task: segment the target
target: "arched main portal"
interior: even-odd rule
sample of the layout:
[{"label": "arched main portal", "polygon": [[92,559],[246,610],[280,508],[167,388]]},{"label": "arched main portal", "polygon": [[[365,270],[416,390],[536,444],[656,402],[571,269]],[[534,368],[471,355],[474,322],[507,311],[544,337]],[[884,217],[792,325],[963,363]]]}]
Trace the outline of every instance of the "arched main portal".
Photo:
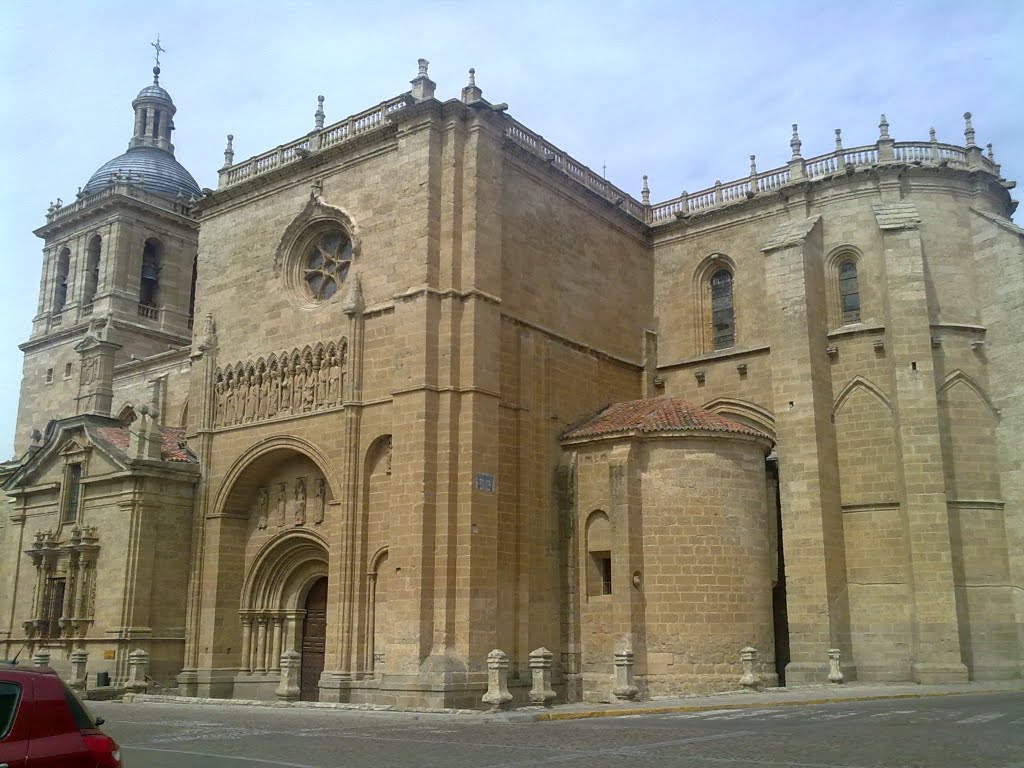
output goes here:
[{"label": "arched main portal", "polygon": [[315,582],[308,592],[304,604],[304,615],[301,642],[300,700],[319,700],[319,679],[324,669],[328,581],[324,576]]}]

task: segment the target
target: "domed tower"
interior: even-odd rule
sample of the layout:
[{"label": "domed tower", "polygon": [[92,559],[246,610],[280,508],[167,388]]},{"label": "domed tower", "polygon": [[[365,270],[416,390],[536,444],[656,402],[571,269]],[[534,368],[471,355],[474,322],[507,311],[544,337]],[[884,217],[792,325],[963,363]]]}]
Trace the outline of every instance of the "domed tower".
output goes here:
[{"label": "domed tower", "polygon": [[[144,87],[132,102],[134,125],[127,151],[100,166],[68,205],[59,199],[47,209],[45,224],[34,232],[44,241],[38,308],[29,340],[21,345],[25,358],[15,446],[16,453],[28,448],[33,430],[42,430],[50,420],[88,413],[108,416],[115,401],[113,377],[129,362],[135,370],[150,356],[190,344],[198,228],[190,203],[202,194],[192,175],[175,159],[171,136],[176,108],[170,95],[160,84],[159,58],[151,85]],[[88,336],[103,341],[102,348],[109,359],[97,366],[86,355],[96,355],[95,345],[84,345],[94,351],[87,353],[80,343]],[[96,369],[110,373],[106,382],[92,381]],[[132,399],[145,401],[145,392]],[[131,375],[145,378],[145,370]]]}]

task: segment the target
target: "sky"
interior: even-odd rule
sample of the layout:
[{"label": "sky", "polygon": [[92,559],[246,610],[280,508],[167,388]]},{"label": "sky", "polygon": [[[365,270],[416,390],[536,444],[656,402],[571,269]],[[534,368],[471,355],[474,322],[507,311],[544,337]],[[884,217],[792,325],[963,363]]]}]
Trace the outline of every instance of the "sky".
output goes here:
[{"label": "sky", "polygon": [[152,80],[153,40],[161,35],[161,83],[175,99],[175,155],[203,187],[215,188],[227,133],[233,133],[236,162],[311,131],[318,93],[324,95],[328,124],[408,90],[420,57],[428,59],[439,99],[457,98],[472,66],[487,101],[508,103],[510,115],[639,199],[643,174],[648,174],[653,203],[745,176],[753,153],[761,171],[785,165],[792,123],[798,123],[804,158],[826,153],[834,146],[834,128],[842,128],[845,147],[871,144],[877,139],[879,116],[885,112],[895,141],[926,140],[931,126],[942,142],[963,144],[963,113],[971,110],[979,144],[992,143],[1006,178],[1024,178],[1024,4],[1021,0],[808,2],[803,0],[651,1],[392,2],[221,0],[157,2],[6,2],[0,13],[0,171],[0,257],[6,279],[0,282],[0,459],[11,455],[22,367],[18,344],[27,340],[38,297],[42,242],[32,234],[56,197],[68,203],[100,165],[125,151],[133,128],[132,98]]}]

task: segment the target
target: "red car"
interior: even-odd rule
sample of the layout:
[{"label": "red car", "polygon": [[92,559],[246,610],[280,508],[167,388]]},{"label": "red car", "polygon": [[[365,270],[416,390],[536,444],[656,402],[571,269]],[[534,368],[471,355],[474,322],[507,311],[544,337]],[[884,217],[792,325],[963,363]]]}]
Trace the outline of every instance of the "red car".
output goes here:
[{"label": "red car", "polygon": [[93,719],[77,695],[67,687],[52,669],[23,667],[0,661],[0,768],[121,768],[120,750],[116,742],[97,728],[103,719]]}]

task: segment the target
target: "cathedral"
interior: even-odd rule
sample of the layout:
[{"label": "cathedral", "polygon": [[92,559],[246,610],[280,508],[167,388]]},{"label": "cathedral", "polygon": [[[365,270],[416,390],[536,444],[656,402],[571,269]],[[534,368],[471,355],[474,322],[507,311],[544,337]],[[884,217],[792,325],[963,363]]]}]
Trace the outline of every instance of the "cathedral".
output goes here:
[{"label": "cathedral", "polygon": [[838,129],[824,154],[805,157],[795,124],[783,164],[701,190],[653,203],[645,180],[636,199],[486,99],[471,72],[459,98],[439,100],[423,59],[409,90],[334,123],[326,120],[321,96],[309,133],[237,162],[229,135],[216,190],[201,188],[174,156],[175,105],[159,74],[136,95],[128,150],[98,168],[70,203],[52,203],[35,234],[43,241],[38,309],[26,342],[14,458],[0,465],[0,655],[40,656],[82,686],[136,684],[143,657],[146,685],[188,696],[365,703],[407,707],[481,707],[490,672],[502,669],[513,704],[531,701],[531,673],[544,666],[557,701],[605,700],[844,679],[930,683],[1021,678],[1024,658],[1024,231],[1012,222],[1012,188],[966,118],[963,141],[895,141],[883,114],[875,143],[847,148]]}]

